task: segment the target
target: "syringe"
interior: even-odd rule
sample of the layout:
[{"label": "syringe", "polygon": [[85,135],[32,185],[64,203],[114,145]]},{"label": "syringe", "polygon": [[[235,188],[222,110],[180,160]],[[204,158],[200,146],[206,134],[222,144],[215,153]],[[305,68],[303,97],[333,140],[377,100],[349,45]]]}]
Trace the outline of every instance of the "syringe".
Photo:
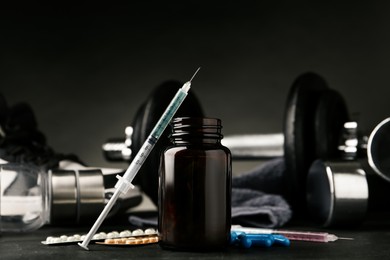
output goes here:
[{"label": "syringe", "polygon": [[142,146],[132,161],[130,165],[122,177],[118,175],[117,178],[119,179],[115,186],[116,190],[108,202],[96,221],[83,241],[83,242],[78,245],[87,250],[89,243],[115,203],[121,193],[125,194],[129,189],[134,187],[131,183],[158,140],[166,128],[176,112],[186,97],[191,85],[192,80],[200,69],[198,68],[189,81],[184,84],[178,91],[155,126]]},{"label": "syringe", "polygon": [[326,243],[335,241],[339,239],[349,240],[353,240],[353,238],[338,237],[336,235],[325,232],[313,232],[301,231],[285,230],[258,228],[242,227],[238,225],[233,225],[231,230],[237,232],[244,232],[248,234],[279,234],[284,236],[290,240],[302,241],[317,242],[321,242]]}]

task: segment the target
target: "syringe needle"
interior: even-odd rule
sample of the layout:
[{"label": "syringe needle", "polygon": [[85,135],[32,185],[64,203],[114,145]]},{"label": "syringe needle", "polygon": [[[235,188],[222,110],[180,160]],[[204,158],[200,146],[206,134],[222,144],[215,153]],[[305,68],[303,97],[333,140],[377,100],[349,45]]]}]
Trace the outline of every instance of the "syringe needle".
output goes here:
[{"label": "syringe needle", "polygon": [[185,82],[182,88],[182,89],[184,92],[188,92],[188,91],[190,88],[192,81],[200,69],[202,67],[199,67],[195,72],[189,81]]},{"label": "syringe needle", "polygon": [[193,82],[192,81],[198,72],[201,68],[200,66],[195,72],[189,81],[189,82]]},{"label": "syringe needle", "polygon": [[354,238],[344,237],[337,237],[338,239],[343,240],[354,240]]}]

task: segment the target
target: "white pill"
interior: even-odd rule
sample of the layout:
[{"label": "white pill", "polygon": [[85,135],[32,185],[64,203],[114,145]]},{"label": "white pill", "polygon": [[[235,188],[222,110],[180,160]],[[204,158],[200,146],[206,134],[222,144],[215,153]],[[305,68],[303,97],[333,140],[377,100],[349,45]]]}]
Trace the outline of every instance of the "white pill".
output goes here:
[{"label": "white pill", "polygon": [[68,242],[72,242],[76,240],[75,239],[73,236],[69,236],[71,237],[68,237],[66,241]]},{"label": "white pill", "polygon": [[95,234],[93,237],[93,239],[102,239],[102,238],[100,234]]},{"label": "white pill", "polygon": [[46,238],[46,243],[51,243],[53,241],[54,237],[50,236]]},{"label": "white pill", "polygon": [[107,233],[107,238],[114,238],[115,236],[116,235],[112,232],[108,232],[110,233]]},{"label": "white pill", "polygon": [[53,239],[51,243],[61,243],[62,242],[61,238],[57,237],[53,238]]},{"label": "white pill", "polygon": [[149,228],[145,230],[145,234],[155,234],[156,233],[155,229],[151,228]]},{"label": "white pill", "polygon": [[133,231],[132,234],[133,236],[137,236],[145,234],[144,233],[144,231],[140,229],[137,229]]},{"label": "white pill", "polygon": [[125,231],[120,232],[119,236],[122,237],[127,237],[131,236],[131,232],[129,230],[125,230]]},{"label": "white pill", "polygon": [[105,239],[107,236],[108,235],[104,232],[100,232],[99,234],[101,239]]},{"label": "white pill", "polygon": [[67,241],[68,236],[64,235],[62,235],[61,237],[60,235],[60,240],[64,242]]}]

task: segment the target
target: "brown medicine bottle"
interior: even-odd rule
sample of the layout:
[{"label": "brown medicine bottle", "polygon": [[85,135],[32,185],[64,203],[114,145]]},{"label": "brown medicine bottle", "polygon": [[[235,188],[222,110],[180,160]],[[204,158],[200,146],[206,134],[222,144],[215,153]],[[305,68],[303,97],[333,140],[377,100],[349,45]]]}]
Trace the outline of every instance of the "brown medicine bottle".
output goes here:
[{"label": "brown medicine bottle", "polygon": [[159,202],[159,224],[160,246],[165,249],[188,250],[192,251],[203,250],[217,250],[225,248],[229,242],[231,223],[231,155],[229,149],[221,145],[221,120],[213,118],[186,118],[174,118],[171,123],[172,131],[170,138],[173,145],[165,150],[162,156],[160,165]]}]

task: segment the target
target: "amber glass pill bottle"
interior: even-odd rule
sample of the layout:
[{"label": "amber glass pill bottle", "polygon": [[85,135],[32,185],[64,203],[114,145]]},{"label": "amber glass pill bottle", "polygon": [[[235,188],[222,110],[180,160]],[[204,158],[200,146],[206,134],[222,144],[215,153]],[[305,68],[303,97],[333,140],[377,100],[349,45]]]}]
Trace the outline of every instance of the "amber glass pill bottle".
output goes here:
[{"label": "amber glass pill bottle", "polygon": [[213,118],[188,118],[173,118],[171,125],[172,131],[170,137],[172,145],[163,152],[160,165],[159,202],[159,224],[160,246],[165,249],[188,250],[192,251],[219,250],[225,248],[229,242],[231,222],[231,155],[229,149],[221,145],[222,136],[221,131],[221,120]]}]

